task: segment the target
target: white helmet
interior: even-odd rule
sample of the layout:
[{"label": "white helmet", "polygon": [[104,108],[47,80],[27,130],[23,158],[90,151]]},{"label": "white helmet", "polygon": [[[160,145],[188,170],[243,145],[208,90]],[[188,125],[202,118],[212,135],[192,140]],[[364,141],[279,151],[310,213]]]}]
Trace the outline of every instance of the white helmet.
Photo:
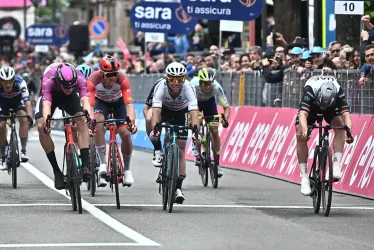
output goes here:
[{"label": "white helmet", "polygon": [[15,75],[15,70],[11,67],[7,66],[3,66],[0,70],[0,79],[3,80],[9,80],[14,79]]},{"label": "white helmet", "polygon": [[169,76],[185,76],[187,72],[187,71],[184,65],[178,62],[171,62],[167,67],[165,71],[168,77]]}]

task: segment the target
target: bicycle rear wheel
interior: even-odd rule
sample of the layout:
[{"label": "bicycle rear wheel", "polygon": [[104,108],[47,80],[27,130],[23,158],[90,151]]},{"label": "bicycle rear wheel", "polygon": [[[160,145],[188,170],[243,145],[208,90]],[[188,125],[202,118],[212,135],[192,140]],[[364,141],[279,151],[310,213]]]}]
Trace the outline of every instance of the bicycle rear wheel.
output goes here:
[{"label": "bicycle rear wheel", "polygon": [[118,157],[115,143],[111,143],[110,145],[111,159],[111,181],[112,185],[114,185],[116,200],[116,205],[119,210],[120,208],[119,190],[118,188],[118,173],[117,162],[117,157]]},{"label": "bicycle rear wheel", "polygon": [[177,182],[177,180],[179,173],[179,150],[177,145],[173,144],[170,149],[169,155],[168,159],[171,161],[169,167],[168,165],[168,169],[167,173],[169,178],[168,179],[168,202],[169,210],[168,208],[169,213],[171,213],[173,208],[173,206],[175,199],[175,194]]},{"label": "bicycle rear wheel", "polygon": [[[323,150],[324,154],[323,163],[323,168],[321,168],[322,181],[321,185],[322,201],[322,205],[325,217],[326,216],[328,216],[330,212],[332,200],[332,196],[333,174],[333,170],[332,155],[331,150],[329,146],[325,146]],[[326,176],[327,168],[328,167],[328,177],[326,180]],[[329,163],[327,167],[326,163]]]},{"label": "bicycle rear wheel", "polygon": [[78,166],[79,168],[78,161],[78,156],[73,145],[70,145],[69,149],[70,163],[70,167],[69,172],[70,170],[72,178],[70,183],[74,186],[72,188],[75,195],[76,202],[78,209],[79,214],[83,213],[82,212],[82,204],[80,188],[80,177],[78,171]]},{"label": "bicycle rear wheel", "polygon": [[96,157],[97,157],[96,153],[96,149],[93,138],[91,138],[90,141],[90,165],[91,177],[92,175],[91,181],[87,183],[87,187],[88,186],[92,197],[96,196],[95,195],[96,189],[96,177],[95,179],[96,173]]},{"label": "bicycle rear wheel", "polygon": [[[311,170],[309,176],[309,180],[310,178],[312,192],[311,195],[313,202],[313,208],[315,213],[318,214],[320,209],[321,199],[321,189],[319,173],[316,168],[318,162],[319,165],[318,157],[319,147],[318,145],[315,147],[313,161]],[[320,169],[320,165],[318,169]]]},{"label": "bicycle rear wheel", "polygon": [[[209,159],[209,164],[210,176],[213,188],[217,188],[218,186],[218,164],[217,166],[218,158],[216,148],[211,133],[207,133],[207,142],[206,146],[208,150],[207,151],[207,159]],[[213,154],[213,161],[211,158],[210,150]]]},{"label": "bicycle rear wheel", "polygon": [[17,187],[17,164],[18,164],[17,160],[19,157],[17,150],[17,137],[16,133],[12,128],[11,137],[11,147],[12,155],[11,153],[12,161],[11,160],[12,168],[12,185],[15,190]]}]

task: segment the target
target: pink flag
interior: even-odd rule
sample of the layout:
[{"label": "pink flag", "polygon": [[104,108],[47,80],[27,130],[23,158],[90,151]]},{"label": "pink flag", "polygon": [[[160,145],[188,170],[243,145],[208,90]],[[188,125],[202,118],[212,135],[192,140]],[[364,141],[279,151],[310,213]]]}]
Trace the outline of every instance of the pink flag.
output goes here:
[{"label": "pink flag", "polygon": [[119,46],[123,53],[124,57],[124,58],[129,59],[127,58],[131,58],[131,55],[127,47],[122,38],[121,38],[117,41],[117,45]]}]

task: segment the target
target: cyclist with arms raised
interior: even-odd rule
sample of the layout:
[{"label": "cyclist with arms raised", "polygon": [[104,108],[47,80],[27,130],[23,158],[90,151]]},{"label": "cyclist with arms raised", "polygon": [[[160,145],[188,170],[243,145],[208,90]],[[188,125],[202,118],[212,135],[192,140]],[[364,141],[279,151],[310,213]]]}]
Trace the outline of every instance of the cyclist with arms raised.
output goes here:
[{"label": "cyclist with arms raised", "polygon": [[[152,103],[152,127],[154,128],[156,124],[162,120],[174,119],[169,123],[173,125],[188,126],[188,113],[191,117],[192,126],[198,126],[197,109],[198,109],[195,91],[192,85],[185,78],[187,71],[183,64],[177,62],[173,62],[166,67],[166,78],[164,79],[156,86]],[[182,184],[183,180],[186,176],[186,170],[185,149],[188,132],[187,130],[183,130],[183,132],[178,134],[177,143],[179,147],[180,175],[177,180],[177,184],[175,196],[175,202],[181,204],[185,199],[185,198],[182,192]],[[155,135],[153,129],[148,137],[153,141],[160,140],[161,129],[159,129]],[[161,143],[155,143],[155,152],[161,152]],[[157,164],[156,167],[160,167],[162,163],[160,160],[160,164]]]},{"label": "cyclist with arms raised", "polygon": [[[75,69],[73,65],[66,63],[60,64],[54,64],[47,67],[42,78],[41,95],[37,101],[35,118],[37,122],[40,142],[53,169],[56,189],[64,189],[65,185],[63,175],[58,165],[54,149],[54,144],[50,136],[50,132],[46,128],[46,120],[48,115],[52,115],[57,107],[70,115],[76,115],[83,114],[83,110],[90,110],[87,88],[85,77]],[[82,159],[83,179],[86,182],[90,181],[91,175],[88,169],[89,155],[89,132],[85,117],[77,117],[75,121],[78,131],[78,138],[80,151]]]},{"label": "cyclist with arms raised", "polygon": [[[193,78],[191,82],[195,89],[197,94],[198,103],[199,111],[203,112],[204,116],[213,116],[218,114],[217,106],[217,102],[223,107],[224,111],[225,120],[222,120],[222,124],[225,129],[229,125],[227,121],[230,115],[230,107],[226,97],[221,86],[215,79],[216,74],[214,70],[210,68],[203,68],[198,71],[198,76]],[[216,148],[218,159],[217,166],[218,164],[218,178],[222,177],[223,173],[222,169],[219,166],[220,147],[221,145],[220,138],[218,132],[218,119],[216,118],[206,120],[211,124],[211,131]],[[193,145],[193,153],[197,157],[195,145]],[[201,159],[197,159],[197,165],[199,165],[199,160]]]},{"label": "cyclist with arms raised", "polygon": [[[87,84],[90,95],[90,105],[94,108],[95,114],[95,118],[98,122],[103,121],[107,118],[111,109],[113,110],[114,119],[125,119],[126,116],[129,116],[132,124],[131,130],[133,134],[137,131],[135,124],[135,111],[134,106],[132,103],[132,98],[129,80],[124,73],[119,72],[120,66],[118,61],[115,57],[107,55],[100,60],[100,69],[92,73],[88,79]],[[131,186],[134,182],[134,181],[130,167],[130,162],[133,149],[130,131],[128,125],[123,122],[116,122],[117,127],[117,131],[121,138],[122,143],[121,146],[124,166],[125,170],[124,175],[124,185]],[[95,136],[95,144],[99,155],[100,161],[99,175],[104,177],[107,173],[106,144],[104,134],[105,136],[105,131],[103,123],[99,123],[97,126],[97,130]],[[100,178],[99,186],[105,186],[106,182],[104,178]]]},{"label": "cyclist with arms raised", "polygon": [[[20,77],[15,75],[15,70],[8,66],[3,66],[0,70],[0,115],[7,116],[9,115],[9,110],[12,109],[19,115],[24,115],[28,114],[32,118],[32,108],[30,100],[26,82]],[[26,153],[26,149],[28,134],[28,121],[26,117],[21,117],[23,118],[19,118],[20,125],[19,130],[19,134],[21,141],[21,160],[26,163],[29,159]],[[5,150],[7,142],[6,127],[6,121],[0,119],[0,170],[7,170]],[[29,125],[32,125],[32,121],[29,121]]]},{"label": "cyclist with arms raised", "polygon": [[[331,76],[314,76],[307,81],[304,88],[304,93],[300,103],[296,123],[297,153],[300,166],[301,176],[301,193],[306,196],[311,194],[311,190],[309,178],[307,171],[308,146],[307,143],[308,139],[307,137],[308,125],[312,125],[317,119],[317,115],[321,114],[327,123],[339,127],[346,125],[352,130],[352,123],[349,110],[344,91],[337,81],[335,77]],[[347,138],[344,130],[338,129],[334,129],[335,134],[333,142],[334,149],[333,166],[333,176],[336,181],[341,178],[341,162],[345,141],[348,143],[353,143],[353,138]]]}]

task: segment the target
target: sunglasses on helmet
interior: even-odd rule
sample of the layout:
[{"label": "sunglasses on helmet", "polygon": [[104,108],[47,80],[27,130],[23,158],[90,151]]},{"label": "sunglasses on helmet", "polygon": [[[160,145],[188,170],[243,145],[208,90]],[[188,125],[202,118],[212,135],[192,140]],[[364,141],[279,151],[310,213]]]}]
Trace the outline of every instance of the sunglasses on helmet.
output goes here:
[{"label": "sunglasses on helmet", "polygon": [[105,76],[109,78],[112,77],[117,77],[118,73],[118,71],[114,71],[116,72],[102,72]]}]

